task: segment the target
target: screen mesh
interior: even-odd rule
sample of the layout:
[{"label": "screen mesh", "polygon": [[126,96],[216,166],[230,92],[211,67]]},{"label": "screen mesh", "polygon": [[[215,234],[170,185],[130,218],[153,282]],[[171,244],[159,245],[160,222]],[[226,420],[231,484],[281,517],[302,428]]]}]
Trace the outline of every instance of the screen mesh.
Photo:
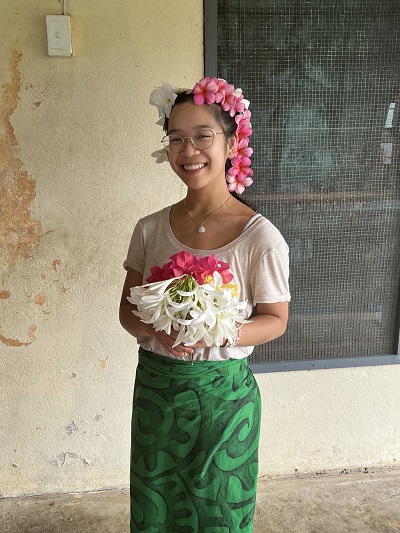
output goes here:
[{"label": "screen mesh", "polygon": [[292,300],[288,330],[282,338],[257,348],[253,356],[253,362],[396,354],[398,337],[400,232],[400,191],[398,170],[399,144],[400,5],[398,0],[381,2],[338,0],[333,4],[325,1],[218,0],[218,76],[243,89],[245,97],[251,101],[254,184],[244,195],[244,199],[274,223],[282,232],[290,247]]}]

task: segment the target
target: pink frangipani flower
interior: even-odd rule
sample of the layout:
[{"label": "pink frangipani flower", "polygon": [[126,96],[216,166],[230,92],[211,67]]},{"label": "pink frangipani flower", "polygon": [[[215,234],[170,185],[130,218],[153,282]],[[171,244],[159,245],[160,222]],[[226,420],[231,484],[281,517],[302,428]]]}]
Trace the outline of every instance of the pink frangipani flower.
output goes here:
[{"label": "pink frangipani flower", "polygon": [[221,101],[221,106],[224,111],[231,111],[232,107],[234,108],[234,107],[236,103],[236,98],[233,94],[235,89],[234,90],[234,86],[230,84],[226,84],[224,96]]},{"label": "pink frangipani flower", "polygon": [[199,106],[205,103],[212,105],[215,101],[215,95],[218,90],[217,84],[213,80],[207,77],[199,81],[194,87],[192,91],[194,95],[194,103]]},{"label": "pink frangipani flower", "polygon": [[235,120],[237,124],[241,123],[248,124],[250,123],[251,115],[251,113],[247,108],[243,113],[236,116],[235,115]]},{"label": "pink frangipani flower", "polygon": [[239,140],[249,137],[252,133],[252,128],[244,121],[238,122],[238,126],[236,132],[238,136]]},{"label": "pink frangipani flower", "polygon": [[253,182],[253,180],[249,177],[244,178],[241,182],[238,176],[234,177],[235,176],[226,175],[226,180],[228,184],[228,190],[231,192],[235,192],[239,194],[242,194],[247,186],[250,186]]},{"label": "pink frangipani flower", "polygon": [[250,159],[246,156],[242,158],[238,157],[233,157],[231,161],[232,167],[228,170],[228,174],[226,176],[226,180],[228,183],[228,188],[231,192],[236,191],[239,195],[243,192],[245,187],[251,185],[253,181],[250,176],[252,176],[253,172],[251,168],[249,168],[251,163]]},{"label": "pink frangipani flower", "polygon": [[214,78],[216,77],[210,79],[217,85],[217,91],[215,94],[215,103],[220,103],[223,99],[225,95],[225,89],[227,85],[228,85],[226,81],[220,78]]},{"label": "pink frangipani flower", "polygon": [[232,107],[231,106],[230,114],[232,117],[235,116],[236,113],[242,113],[245,111],[245,107],[243,102],[241,101],[243,97],[242,97],[239,99],[236,98],[234,103]]},{"label": "pink frangipani flower", "polygon": [[237,145],[236,151],[234,155],[234,157],[244,158],[246,155],[246,157],[250,157],[252,155],[253,151],[252,147],[248,147],[249,141],[250,140],[246,137],[247,138],[240,139]]}]

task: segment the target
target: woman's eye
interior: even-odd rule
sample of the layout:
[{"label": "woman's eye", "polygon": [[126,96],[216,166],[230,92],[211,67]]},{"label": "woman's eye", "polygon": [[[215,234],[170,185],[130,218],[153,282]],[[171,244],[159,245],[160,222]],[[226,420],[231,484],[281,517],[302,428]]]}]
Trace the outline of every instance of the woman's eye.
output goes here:
[{"label": "woman's eye", "polygon": [[211,138],[212,136],[213,135],[209,132],[199,132],[195,137],[195,139],[200,140],[206,140]]},{"label": "woman's eye", "polygon": [[169,137],[169,143],[172,144],[181,143],[183,142],[183,138],[181,137],[177,137],[173,136],[175,137]]}]

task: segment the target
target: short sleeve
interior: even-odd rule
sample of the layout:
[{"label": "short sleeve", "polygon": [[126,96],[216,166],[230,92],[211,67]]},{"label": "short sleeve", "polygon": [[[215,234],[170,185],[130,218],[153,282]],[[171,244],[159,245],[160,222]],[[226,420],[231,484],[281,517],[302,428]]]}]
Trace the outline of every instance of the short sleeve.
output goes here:
[{"label": "short sleeve", "polygon": [[251,274],[251,285],[253,304],[254,307],[257,303],[275,303],[279,302],[290,301],[289,278],[289,250],[285,241],[276,246],[263,255],[257,263],[255,264]]},{"label": "short sleeve", "polygon": [[142,274],[143,274],[145,267],[145,256],[143,234],[142,230],[141,221],[139,221],[136,225],[133,232],[128,250],[127,257],[122,266],[126,269],[129,267]]}]

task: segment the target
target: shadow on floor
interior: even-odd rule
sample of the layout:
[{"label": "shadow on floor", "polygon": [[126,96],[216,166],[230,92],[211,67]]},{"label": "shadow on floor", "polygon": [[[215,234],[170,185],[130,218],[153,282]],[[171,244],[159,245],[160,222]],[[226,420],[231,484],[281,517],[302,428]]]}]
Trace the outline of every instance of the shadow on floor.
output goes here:
[{"label": "shadow on floor", "polygon": [[[388,472],[311,477],[302,479],[260,479],[258,493],[254,533],[391,533],[400,532],[400,470],[393,470]],[[129,533],[129,495],[127,490],[107,490],[109,491],[60,495],[49,495],[0,499],[0,533]]]}]

